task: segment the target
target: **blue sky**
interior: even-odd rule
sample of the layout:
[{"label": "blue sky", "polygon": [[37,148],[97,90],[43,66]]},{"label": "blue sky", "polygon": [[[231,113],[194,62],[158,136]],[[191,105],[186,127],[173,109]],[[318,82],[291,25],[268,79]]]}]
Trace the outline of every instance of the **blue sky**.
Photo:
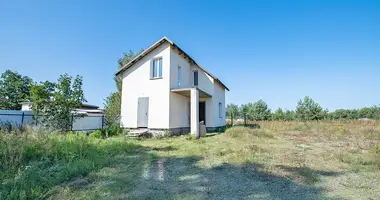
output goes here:
[{"label": "blue sky", "polygon": [[125,51],[146,48],[165,35],[176,43],[202,65],[221,79],[231,90],[226,97],[228,103],[240,104],[264,99],[273,110],[278,107],[294,109],[298,100],[307,94],[324,107],[333,110],[337,108],[357,108],[380,104],[380,2],[376,1],[173,1],[111,1],[85,0],[49,1],[45,0],[31,1],[0,1],[0,71],[7,69],[15,70],[38,81],[48,80],[54,81],[63,73],[83,75],[84,81],[84,90],[88,103],[101,105],[109,93],[116,90],[112,77],[117,69],[117,60]]}]

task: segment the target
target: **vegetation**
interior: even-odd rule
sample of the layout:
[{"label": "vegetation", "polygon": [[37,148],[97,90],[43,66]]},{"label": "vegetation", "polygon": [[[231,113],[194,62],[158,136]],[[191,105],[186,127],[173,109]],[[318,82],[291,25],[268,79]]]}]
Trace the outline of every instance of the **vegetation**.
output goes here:
[{"label": "vegetation", "polygon": [[0,101],[0,109],[13,110],[20,110],[22,102],[23,102],[29,99],[30,88],[32,84],[32,79],[27,76],[23,76],[21,75],[17,72],[9,70],[6,70],[5,72],[1,74],[0,85],[0,98],[4,98],[7,100],[5,101]]},{"label": "vegetation", "polygon": [[375,121],[291,121],[287,122],[261,121],[258,128],[238,127],[228,128],[225,133],[195,140],[188,136],[162,138],[158,140],[147,139],[127,140],[123,135],[102,139],[92,135],[101,135],[101,131],[97,131],[87,136],[82,133],[71,133],[67,135],[25,132],[16,134],[1,132],[0,137],[0,199],[208,199],[247,199],[252,198],[279,199],[380,199],[380,193],[380,123]]},{"label": "vegetation", "polygon": [[28,132],[20,134],[0,132],[0,178],[1,182],[0,187],[0,199],[43,199],[54,192],[55,187],[74,178],[84,176],[103,167],[119,162],[115,156],[122,155],[135,149],[137,146],[124,140],[102,140],[92,137],[87,137],[85,133],[72,133],[67,135],[40,133],[30,133]]},{"label": "vegetation", "polygon": [[327,110],[323,110],[323,108],[317,103],[312,99],[310,97],[306,96],[303,100],[300,100],[297,104],[296,111],[295,111],[297,116],[299,116],[299,119],[306,120],[321,120],[328,112]]},{"label": "vegetation", "polygon": [[248,104],[249,108],[248,117],[249,120],[266,120],[270,119],[271,113],[271,111],[265,101],[264,101],[260,99],[256,102],[252,104]]},{"label": "vegetation", "polygon": [[290,110],[283,110],[282,108],[278,108],[272,113],[265,101],[261,100],[253,103],[242,104],[237,110],[237,113],[235,108],[233,117],[231,114],[231,109],[229,112],[229,108],[236,106],[232,104],[227,105],[227,116],[232,122],[238,118],[243,119],[245,124],[247,124],[247,120],[254,121],[279,120],[283,121],[300,120],[350,120],[365,119],[380,120],[380,106],[367,107],[359,109],[338,109],[333,112],[330,112],[326,109],[325,109],[311,98],[307,96],[297,102],[296,111]]},{"label": "vegetation", "polygon": [[234,122],[234,118],[235,120],[239,114],[239,107],[237,105],[233,104],[229,104],[228,106],[227,104],[227,114],[230,118],[231,120],[231,124],[232,126]]},{"label": "vegetation", "polygon": [[[114,79],[116,86],[117,90],[116,92],[112,92],[105,100],[104,106],[105,112],[105,122],[107,126],[109,126],[116,123],[118,124],[120,120],[121,112],[120,114],[121,109],[122,85],[122,80],[120,76],[115,76]],[[119,70],[141,52],[142,51],[136,52],[134,52],[130,50],[129,52],[123,54],[123,57],[118,60],[118,70]]]},{"label": "vegetation", "polygon": [[77,76],[73,81],[73,78],[67,74],[65,74],[60,76],[57,83],[52,83],[47,81],[36,84],[32,86],[31,91],[31,107],[35,115],[38,116],[38,120],[48,127],[53,128],[57,130],[70,130],[73,122],[78,115],[75,114],[75,108],[78,108],[84,102],[86,102],[83,91],[82,86],[82,76]]}]

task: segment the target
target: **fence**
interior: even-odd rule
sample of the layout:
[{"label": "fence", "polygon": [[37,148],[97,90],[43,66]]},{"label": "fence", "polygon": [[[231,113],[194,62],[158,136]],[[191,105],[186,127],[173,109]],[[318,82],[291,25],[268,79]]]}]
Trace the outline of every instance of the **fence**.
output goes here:
[{"label": "fence", "polygon": [[[10,110],[0,110],[0,125],[9,125],[20,128],[26,125],[37,126],[37,127],[41,125],[38,119],[40,116],[33,115],[32,111]],[[73,131],[85,131],[87,132],[103,128],[105,120],[103,114],[90,114],[82,115],[81,114],[79,118],[72,114],[71,129]]]}]

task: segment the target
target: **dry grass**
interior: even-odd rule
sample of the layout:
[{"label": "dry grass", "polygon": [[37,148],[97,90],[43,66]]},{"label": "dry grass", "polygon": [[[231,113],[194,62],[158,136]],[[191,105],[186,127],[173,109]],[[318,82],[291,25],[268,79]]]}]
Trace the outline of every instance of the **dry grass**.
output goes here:
[{"label": "dry grass", "polygon": [[[91,174],[92,179],[86,187],[80,188],[65,187],[54,197],[62,198],[147,199],[380,199],[380,163],[379,143],[380,127],[377,122],[363,122],[349,121],[342,122],[259,122],[260,129],[241,127],[228,128],[225,133],[195,140],[191,137],[186,136],[169,138],[158,140],[137,140],[136,144],[143,146],[138,154],[134,155],[139,158],[128,164],[140,166],[129,171],[125,166],[119,166],[102,171],[102,178],[98,180],[100,171]],[[124,182],[116,177],[128,177],[129,183],[128,187],[124,187]],[[130,174],[134,174],[132,182]]]},{"label": "dry grass", "polygon": [[[260,128],[235,127],[228,129],[224,133],[203,138],[197,140],[187,136],[164,138],[159,140],[149,139],[129,141],[128,144],[135,144],[135,150],[125,154],[112,154],[112,158],[118,161],[94,170],[87,175],[75,177],[62,184],[55,186],[54,192],[47,197],[51,199],[380,199],[380,149],[379,145],[380,137],[380,126],[379,122],[355,121],[338,122],[330,121],[318,122],[257,122]],[[111,140],[123,141],[122,136]]]}]

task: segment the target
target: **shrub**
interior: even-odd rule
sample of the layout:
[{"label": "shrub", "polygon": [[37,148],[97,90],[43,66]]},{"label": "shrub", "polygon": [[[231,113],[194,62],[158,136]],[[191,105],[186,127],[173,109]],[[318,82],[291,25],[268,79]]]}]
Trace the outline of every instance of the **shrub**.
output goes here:
[{"label": "shrub", "polygon": [[88,135],[91,137],[96,138],[103,138],[104,136],[103,131],[101,130],[96,130],[92,132]]},{"label": "shrub", "polygon": [[111,125],[107,128],[109,138],[110,136],[114,136],[119,135],[123,133],[123,128],[121,128],[119,123],[115,123]]}]

